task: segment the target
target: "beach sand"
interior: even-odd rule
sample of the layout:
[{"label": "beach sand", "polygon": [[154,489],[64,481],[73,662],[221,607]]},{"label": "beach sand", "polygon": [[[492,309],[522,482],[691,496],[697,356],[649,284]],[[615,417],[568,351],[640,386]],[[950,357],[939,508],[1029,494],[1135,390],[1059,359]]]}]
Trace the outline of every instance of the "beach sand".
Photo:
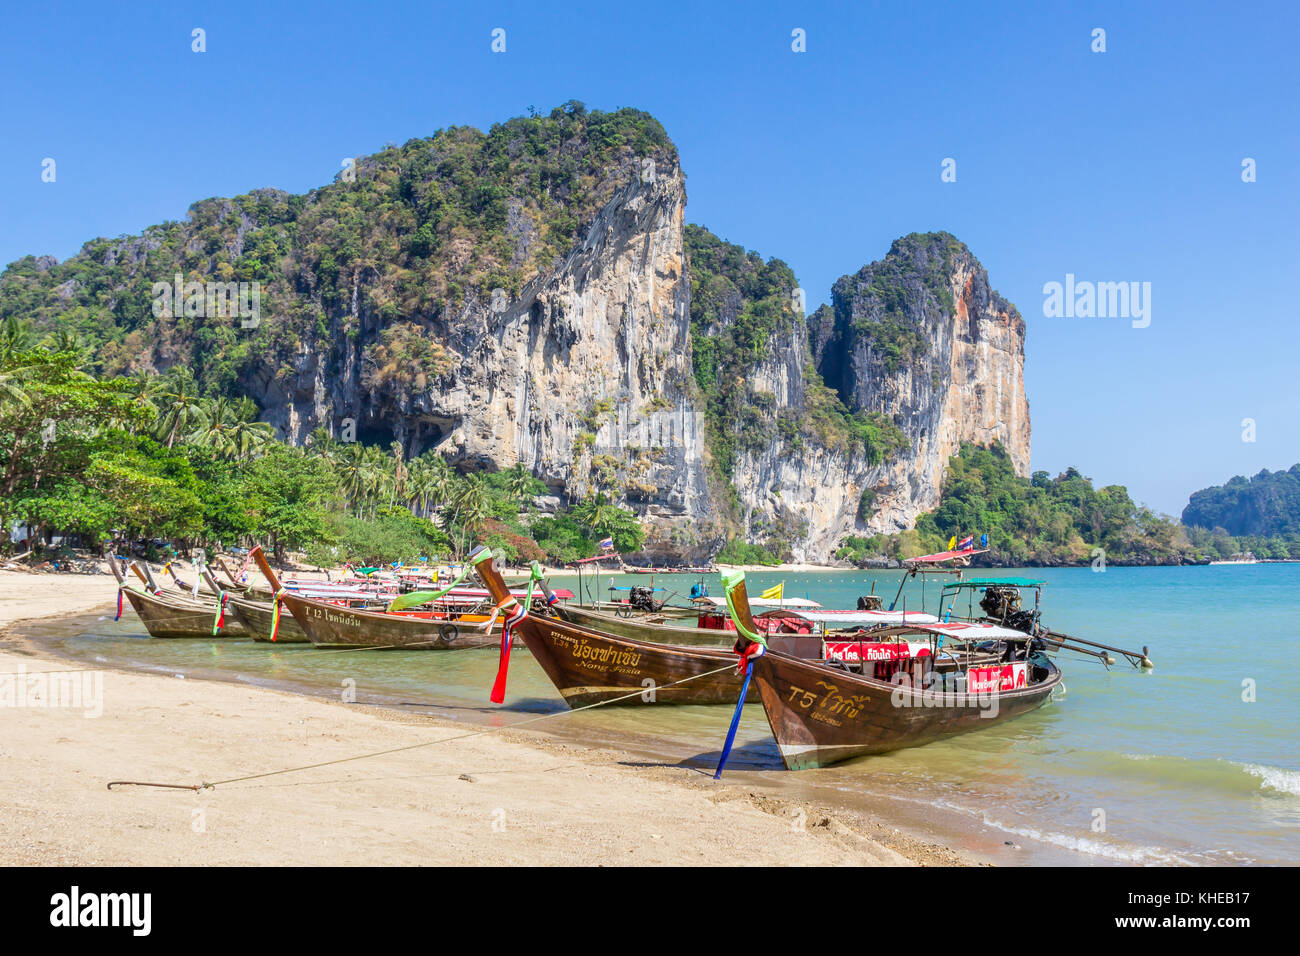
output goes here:
[{"label": "beach sand", "polygon": [[[130,787],[108,791],[112,779],[187,784],[213,782],[416,745],[472,732],[474,728],[405,713],[235,684],[108,669],[102,672],[101,716],[83,699],[80,707],[0,706],[0,864],[17,865],[555,865],[948,865],[972,862],[955,851],[902,832],[886,820],[790,802],[680,767],[645,767],[628,755],[564,743],[522,730],[495,732],[374,757],[217,786],[200,792]],[[69,670],[78,664],[46,653],[22,639],[22,618],[111,610],[116,585],[110,576],[0,573],[0,675]]]}]

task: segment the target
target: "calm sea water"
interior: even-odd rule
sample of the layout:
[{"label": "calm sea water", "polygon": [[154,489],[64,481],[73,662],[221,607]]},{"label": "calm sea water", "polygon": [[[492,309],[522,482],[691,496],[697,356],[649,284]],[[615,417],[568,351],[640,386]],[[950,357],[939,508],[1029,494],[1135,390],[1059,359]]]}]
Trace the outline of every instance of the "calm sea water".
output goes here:
[{"label": "calm sea water", "polygon": [[[1300,862],[1300,668],[1293,657],[1300,564],[1178,568],[1067,569],[979,572],[990,576],[1021,575],[1044,580],[1044,620],[1052,629],[1131,649],[1149,645],[1155,672],[1140,673],[1121,661],[1107,672],[1095,659],[1060,654],[1067,693],[1031,715],[977,733],[817,771],[784,772],[760,706],[747,707],[728,774],[736,781],[798,799],[889,811],[998,862],[1058,862],[1088,864],[1275,864]],[[322,652],[305,645],[271,646],[242,641],[160,641],[147,639],[128,608],[123,621],[87,618],[29,627],[30,635],[57,651],[93,661],[337,695],[346,680],[356,681],[356,698],[469,722],[504,725],[528,716],[567,712],[552,686],[526,652],[514,656],[506,706],[497,708],[486,701],[496,662],[492,649],[445,652]],[[730,708],[645,706],[600,709],[541,722],[534,729],[629,751],[647,762],[712,768],[730,715]],[[889,572],[750,573],[750,593],[784,580],[787,596],[808,596],[829,607],[850,607],[874,585],[888,606],[902,575]],[[685,596],[698,577],[657,576],[655,584]],[[913,579],[904,589],[909,609],[922,607],[922,587]],[[925,609],[936,611],[939,585],[926,584]],[[646,576],[616,576],[618,584],[648,584]],[[556,578],[552,584],[576,588],[576,580]]]}]

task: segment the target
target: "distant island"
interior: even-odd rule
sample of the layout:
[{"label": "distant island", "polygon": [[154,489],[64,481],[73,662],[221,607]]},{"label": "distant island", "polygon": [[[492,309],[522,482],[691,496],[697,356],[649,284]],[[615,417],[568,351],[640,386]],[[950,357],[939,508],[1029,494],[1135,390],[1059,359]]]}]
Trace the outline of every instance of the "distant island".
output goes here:
[{"label": "distant island", "polygon": [[1028,480],[1017,475],[1003,450],[995,444],[987,449],[967,444],[951,461],[944,480],[939,508],[919,516],[914,531],[847,540],[836,557],[858,565],[875,565],[945,548],[952,536],[989,534],[989,554],[976,557],[975,563],[986,566],[1055,566],[1088,565],[1100,560],[1113,565],[1243,564],[1300,559],[1300,465],[1274,473],[1263,471],[1253,479],[1235,477],[1225,484],[1193,493],[1180,521],[1135,504],[1123,486],[1096,487],[1073,466],[1055,477],[1038,470]]}]

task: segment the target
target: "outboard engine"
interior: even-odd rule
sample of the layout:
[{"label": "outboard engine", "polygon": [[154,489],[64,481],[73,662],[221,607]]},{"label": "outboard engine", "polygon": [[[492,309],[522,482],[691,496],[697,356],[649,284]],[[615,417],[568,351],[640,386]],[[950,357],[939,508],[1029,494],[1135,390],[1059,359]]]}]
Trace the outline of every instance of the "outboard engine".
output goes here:
[{"label": "outboard engine", "polygon": [[1004,620],[1013,612],[1019,610],[1021,601],[1020,591],[1013,587],[1005,587],[991,586],[986,589],[979,606],[991,619]]},{"label": "outboard engine", "polygon": [[637,608],[648,611],[653,611],[658,610],[653,595],[653,591],[650,587],[636,586],[632,586],[629,592],[629,604]]},{"label": "outboard engine", "polygon": [[875,595],[860,596],[857,600],[857,610],[880,610],[882,607],[882,600],[880,596]]}]

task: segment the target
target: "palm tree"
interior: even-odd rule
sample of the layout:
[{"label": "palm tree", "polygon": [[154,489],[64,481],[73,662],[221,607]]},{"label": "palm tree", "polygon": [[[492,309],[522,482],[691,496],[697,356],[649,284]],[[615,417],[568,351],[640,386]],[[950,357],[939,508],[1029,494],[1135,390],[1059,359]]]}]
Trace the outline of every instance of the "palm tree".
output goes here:
[{"label": "palm tree", "polygon": [[311,453],[319,456],[332,463],[335,461],[340,444],[324,426],[319,426],[310,433],[307,443],[308,448]]},{"label": "palm tree", "polygon": [[532,475],[522,462],[518,462],[506,472],[506,484],[505,489],[508,496],[522,509],[530,495],[534,480]]},{"label": "palm tree", "polygon": [[7,364],[15,354],[32,349],[35,343],[32,322],[10,315],[0,327],[0,364]]},{"label": "palm tree", "polygon": [[407,472],[404,461],[404,456],[402,443],[395,440],[390,445],[390,452],[394,461],[392,479],[390,487],[390,506],[394,505],[397,499],[405,494]]},{"label": "palm tree", "polygon": [[363,480],[362,491],[363,500],[370,504],[370,517],[376,517],[379,503],[388,491],[392,479],[388,467],[388,459],[384,452],[376,446],[369,446],[363,450],[362,476]]},{"label": "palm tree", "polygon": [[274,439],[276,434],[275,427],[269,423],[238,418],[230,425],[228,434],[230,443],[233,448],[233,457],[240,460],[259,457]]},{"label": "palm tree", "polygon": [[365,448],[358,443],[346,443],[339,448],[336,459],[336,471],[340,478],[343,490],[351,508],[355,510],[357,517],[361,517],[361,503],[363,490],[365,483]]},{"label": "palm tree", "polygon": [[192,442],[211,449],[215,456],[228,458],[234,456],[234,446],[231,439],[230,428],[235,418],[234,410],[230,401],[224,395],[204,404],[204,417],[189,437]]},{"label": "palm tree", "polygon": [[95,359],[93,350],[89,348],[80,334],[70,329],[63,328],[52,331],[43,342],[44,347],[50,352],[74,355],[76,360],[76,368],[80,369],[92,367],[101,364]]},{"label": "palm tree", "polygon": [[465,553],[468,535],[479,531],[490,514],[488,493],[486,483],[481,474],[470,474],[458,483],[451,496],[451,508],[445,523],[449,529],[454,521],[460,524],[460,553]]},{"label": "palm tree", "polygon": [[177,437],[192,432],[203,423],[206,417],[193,374],[184,366],[173,366],[157,383],[153,399],[160,412],[157,428],[157,434],[160,440],[166,435],[166,446],[171,449]]},{"label": "palm tree", "polygon": [[31,399],[23,385],[25,374],[31,366],[25,363],[21,353],[30,350],[33,345],[32,324],[13,316],[9,316],[0,327],[0,407],[11,405],[30,407]]}]

